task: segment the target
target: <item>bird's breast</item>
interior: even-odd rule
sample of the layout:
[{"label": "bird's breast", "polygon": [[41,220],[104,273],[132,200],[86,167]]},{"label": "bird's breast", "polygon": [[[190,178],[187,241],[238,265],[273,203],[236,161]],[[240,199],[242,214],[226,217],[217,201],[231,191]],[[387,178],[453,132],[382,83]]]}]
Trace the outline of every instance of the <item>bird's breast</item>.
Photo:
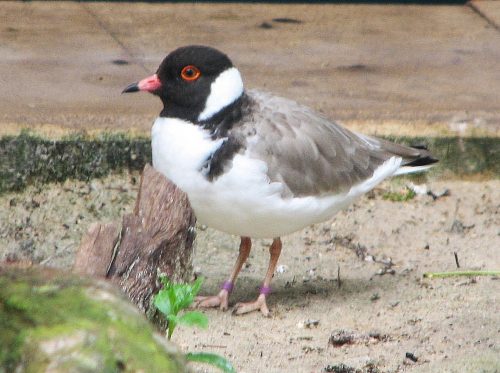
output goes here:
[{"label": "bird's breast", "polygon": [[209,133],[201,127],[180,119],[160,117],[156,119],[152,129],[152,155],[154,167],[187,193],[194,187],[201,188],[208,182],[203,175],[202,170],[204,164],[209,157],[219,148],[223,141],[223,139],[212,140]]}]

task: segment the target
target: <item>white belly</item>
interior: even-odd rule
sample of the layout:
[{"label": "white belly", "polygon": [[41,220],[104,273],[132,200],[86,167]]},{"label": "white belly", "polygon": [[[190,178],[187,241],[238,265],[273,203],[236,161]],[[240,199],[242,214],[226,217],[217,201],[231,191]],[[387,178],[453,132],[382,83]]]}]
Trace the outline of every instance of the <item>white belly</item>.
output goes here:
[{"label": "white belly", "polygon": [[273,238],[294,232],[312,224],[326,220],[384,179],[396,171],[402,161],[398,158],[392,158],[377,170],[372,178],[352,188],[347,194],[317,197],[282,198],[282,183],[270,182],[266,174],[267,168],[263,161],[246,157],[245,154],[236,154],[232,162],[232,167],[213,181],[209,181],[200,171],[204,161],[221,145],[222,140],[212,140],[206,131],[199,127],[177,119],[158,118],[153,126],[152,137],[153,166],[172,181],[187,194],[199,222],[206,225],[231,234],[256,238]]}]

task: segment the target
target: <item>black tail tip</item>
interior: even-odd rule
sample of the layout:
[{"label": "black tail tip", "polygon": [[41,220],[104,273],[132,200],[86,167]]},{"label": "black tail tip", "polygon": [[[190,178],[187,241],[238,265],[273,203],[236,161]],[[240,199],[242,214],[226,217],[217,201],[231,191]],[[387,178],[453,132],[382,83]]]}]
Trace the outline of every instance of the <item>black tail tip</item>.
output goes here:
[{"label": "black tail tip", "polygon": [[439,160],[431,156],[425,156],[416,159],[410,162],[405,164],[405,166],[415,167],[420,166],[430,165],[435,163],[439,162]]},{"label": "black tail tip", "polygon": [[424,144],[413,144],[409,146],[412,148],[422,150],[428,150],[428,147]]}]

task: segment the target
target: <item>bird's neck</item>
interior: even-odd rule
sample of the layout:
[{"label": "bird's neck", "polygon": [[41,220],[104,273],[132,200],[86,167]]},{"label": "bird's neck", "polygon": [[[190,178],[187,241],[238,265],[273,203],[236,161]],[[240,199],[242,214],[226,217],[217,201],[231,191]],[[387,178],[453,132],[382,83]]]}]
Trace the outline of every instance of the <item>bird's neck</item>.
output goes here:
[{"label": "bird's neck", "polygon": [[164,100],[162,99],[164,107],[160,113],[159,117],[168,118],[175,118],[184,120],[189,122],[196,123],[197,121],[198,114],[202,109],[201,105],[197,107],[190,106],[190,107],[183,106],[171,101]]},{"label": "bird's neck", "polygon": [[240,97],[229,105],[221,109],[221,110],[205,120],[196,123],[210,132],[213,138],[217,138],[226,137],[228,133],[243,117],[246,113],[249,106],[248,104],[249,98],[244,92]]},{"label": "bird's neck", "polygon": [[199,111],[189,108],[189,109],[170,102],[164,103],[164,107],[160,115],[160,117],[181,119],[202,127],[210,133],[213,139],[227,137],[228,131],[238,123],[249,110],[249,98],[246,93],[243,92],[239,98],[212,115],[208,118],[203,120],[199,120]]}]

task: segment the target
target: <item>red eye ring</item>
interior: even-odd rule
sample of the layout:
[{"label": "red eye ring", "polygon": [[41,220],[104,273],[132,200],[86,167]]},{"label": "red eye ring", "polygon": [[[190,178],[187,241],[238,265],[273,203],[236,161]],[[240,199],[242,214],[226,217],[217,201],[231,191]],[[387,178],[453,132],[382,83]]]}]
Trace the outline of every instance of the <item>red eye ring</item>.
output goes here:
[{"label": "red eye ring", "polygon": [[196,66],[192,65],[186,65],[181,71],[181,78],[185,80],[186,81],[191,82],[196,80],[201,76],[201,72]]}]

